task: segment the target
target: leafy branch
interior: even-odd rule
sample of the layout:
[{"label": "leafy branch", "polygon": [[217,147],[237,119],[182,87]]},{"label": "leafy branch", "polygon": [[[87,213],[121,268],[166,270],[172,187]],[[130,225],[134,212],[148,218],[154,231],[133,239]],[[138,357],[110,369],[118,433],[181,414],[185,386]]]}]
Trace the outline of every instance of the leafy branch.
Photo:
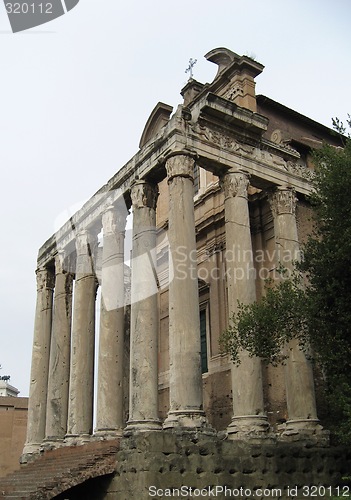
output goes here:
[{"label": "leafy branch", "polygon": [[294,338],[298,338],[302,347],[306,345],[306,331],[307,327],[305,306],[306,298],[303,286],[303,275],[296,270],[289,279],[285,268],[281,267],[278,270],[282,279],[276,284],[270,279],[265,281],[265,294],[261,301],[248,304],[238,303],[238,309],[230,319],[229,327],[223,332],[220,338],[221,351],[228,353],[235,364],[240,365],[240,351],[246,350],[250,356],[259,356],[268,363],[275,365],[283,362],[286,357],[283,353],[284,348],[288,342]]}]

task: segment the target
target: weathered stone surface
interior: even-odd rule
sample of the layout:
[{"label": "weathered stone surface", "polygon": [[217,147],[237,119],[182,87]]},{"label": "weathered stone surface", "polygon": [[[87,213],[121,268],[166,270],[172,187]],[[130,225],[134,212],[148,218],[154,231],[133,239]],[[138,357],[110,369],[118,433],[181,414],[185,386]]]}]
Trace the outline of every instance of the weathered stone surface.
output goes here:
[{"label": "weathered stone surface", "polygon": [[130,372],[130,397],[129,404],[130,410],[127,431],[162,428],[158,415],[158,323],[158,314],[157,283],[155,267],[156,235],[156,215],[155,211],[158,192],[157,187],[144,181],[139,181],[133,185],[131,195],[133,206],[133,251],[131,297],[131,331]]},{"label": "weathered stone surface", "polygon": [[96,239],[90,232],[84,230],[77,234],[76,244],[77,254],[76,275],[74,293],[73,317],[71,342],[72,342],[70,373],[68,424],[67,437],[77,438],[85,438],[92,434],[93,418],[93,398],[94,364],[95,328],[95,305],[97,284],[92,257],[95,249]]},{"label": "weathered stone surface", "polygon": [[99,362],[97,404],[97,412],[96,433],[109,434],[120,432],[124,426],[123,403],[123,374],[125,314],[124,259],[124,237],[127,212],[126,214],[125,206],[119,209],[112,206],[107,209],[102,218],[103,230],[103,245],[102,256],[101,289],[100,332],[99,343]]},{"label": "weathered stone surface", "polygon": [[201,350],[199,333],[200,329],[199,316],[195,229],[193,176],[194,160],[188,156],[178,155],[167,160],[166,165],[168,175],[169,191],[169,239],[170,251],[169,316],[170,391],[170,409],[167,418],[164,423],[165,428],[180,426],[185,427],[201,427],[206,425],[203,409],[202,381],[200,352]]},{"label": "weathered stone surface", "polygon": [[49,372],[50,349],[51,335],[54,275],[51,269],[41,268],[36,271],[37,279],[37,299],[35,319],[30,386],[30,394],[28,406],[28,419],[26,444],[23,452],[24,458],[28,454],[37,452],[45,436],[46,415],[47,401],[47,388]]},{"label": "weathered stone surface", "polygon": [[52,441],[63,440],[67,431],[67,422],[69,391],[70,363],[71,335],[72,301],[73,276],[65,270],[64,260],[65,256],[63,252],[59,252],[55,259],[55,275],[54,310],[52,326],[52,332],[50,352],[50,362],[49,371],[47,408],[46,425],[46,441]]},{"label": "weathered stone surface", "polygon": [[[326,443],[328,439],[328,434],[324,432],[317,417],[316,403],[312,367],[310,362],[294,338],[286,348],[287,359],[285,363],[285,377],[288,413],[288,422],[282,426],[284,437],[289,440],[308,439]],[[300,252],[296,219],[296,197],[295,190],[287,187],[280,187],[271,194],[269,199],[274,219],[274,224],[276,248],[276,266],[282,264],[290,273],[293,269],[295,261],[300,260]]]},{"label": "weathered stone surface", "polygon": [[[230,171],[221,179],[225,197],[225,212],[226,246],[227,255],[232,257],[226,259],[227,269],[228,303],[229,315],[237,311],[238,301],[248,305],[256,300],[256,290],[253,259],[247,191],[249,184],[248,173],[240,171]],[[250,357],[247,352],[240,352],[240,366],[232,364],[233,419],[228,428],[229,438],[239,438],[243,435],[254,438],[266,435],[269,427],[264,409],[261,359],[254,357]]]},{"label": "weathered stone surface", "polygon": [[[150,485],[164,491],[164,495],[158,495],[154,498],[167,498],[167,489],[184,487],[205,488],[217,486],[222,487],[226,486],[232,490],[243,488],[253,492],[259,489],[277,489],[277,494],[272,498],[287,499],[303,499],[302,486],[320,485],[333,486],[340,484],[341,475],[351,467],[351,454],[343,448],[307,448],[299,444],[266,444],[258,445],[240,441],[221,441],[217,437],[195,433],[186,435],[172,431],[160,433],[145,433],[141,436],[133,436],[121,442],[122,450],[117,453],[117,473],[111,481],[106,498],[148,498]],[[238,496],[242,498],[267,498],[267,494],[255,497],[253,493],[249,496]],[[288,490],[297,487],[297,496],[288,494]],[[224,498],[224,494],[219,493],[217,498]],[[168,445],[163,448],[167,440]]]},{"label": "weathered stone surface", "polygon": [[[315,412],[313,389],[308,365],[295,345],[286,368],[287,380],[284,384],[283,369],[266,368],[262,379],[261,362],[242,353],[241,368],[233,368],[231,382],[229,357],[220,352],[217,339],[227,324],[228,316],[236,307],[237,299],[247,304],[264,295],[264,281],[275,267],[277,250],[297,253],[298,243],[295,217],[295,190],[301,195],[309,194],[311,187],[308,173],[312,167],[305,151],[315,131],[336,146],[336,141],[326,129],[266,98],[255,96],[253,78],[262,70],[260,64],[225,49],[215,49],[208,58],[220,66],[218,76],[211,84],[190,83],[184,93],[186,105],[180,105],[170,120],[162,110],[160,122],[155,114],[146,128],[141,150],[39,250],[38,299],[33,357],[30,421],[26,452],[38,451],[46,425],[47,438],[61,436],[65,427],[67,373],[63,368],[69,352],[68,342],[63,353],[56,331],[69,332],[69,280],[64,294],[64,271],[57,274],[51,355],[51,379],[48,372],[52,300],[52,287],[45,272],[53,269],[55,256],[63,250],[69,254],[67,271],[75,274],[68,419],[68,435],[76,442],[92,441],[92,412],[94,396],[98,397],[97,434],[117,432],[128,418],[126,404],[130,387],[129,424],[118,459],[120,468],[113,481],[115,489],[105,494],[110,498],[140,498],[148,496],[147,485],[154,481],[161,485],[225,485],[259,487],[264,484],[288,486],[291,479],[301,484],[305,475],[317,481],[333,474],[326,455],[314,474],[315,445],[323,442]],[[120,218],[110,209],[117,204],[133,209],[132,294],[123,319],[123,230]],[[97,394],[93,394],[95,303],[96,279],[101,279],[102,289],[100,367]],[[300,439],[313,450],[309,455],[289,442],[290,449],[270,435],[275,447],[260,438],[267,435],[268,426],[265,410],[275,428],[289,418],[282,437],[291,441]],[[208,426],[204,414],[204,405],[216,430],[226,429],[233,412],[233,421],[227,431],[237,442],[221,441]],[[98,251],[98,273],[94,267],[95,237],[101,231],[101,220],[104,227],[104,245]],[[151,428],[160,430],[159,416],[166,418],[164,428],[174,430],[152,435],[147,432]],[[269,118],[256,113],[256,103],[271,111]],[[126,372],[129,361],[129,327],[131,331],[130,384]],[[100,499],[107,491],[102,484],[101,490],[91,489],[91,493]],[[157,185],[162,192],[156,220]],[[86,485],[77,495],[90,495]],[[294,190],[284,188],[273,191],[275,186],[293,186]],[[61,390],[58,384],[60,376],[64,382]],[[272,208],[267,200],[271,192]],[[201,342],[199,315],[201,309]]]}]

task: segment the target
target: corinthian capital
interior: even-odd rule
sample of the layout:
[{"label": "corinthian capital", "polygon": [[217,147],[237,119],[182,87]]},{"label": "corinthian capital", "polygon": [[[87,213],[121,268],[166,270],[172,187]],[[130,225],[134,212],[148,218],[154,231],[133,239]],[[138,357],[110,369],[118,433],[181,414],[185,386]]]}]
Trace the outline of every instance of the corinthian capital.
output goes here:
[{"label": "corinthian capital", "polygon": [[67,270],[67,263],[65,262],[66,256],[65,250],[60,249],[55,256],[55,273],[56,275],[60,274],[64,274]]},{"label": "corinthian capital", "polygon": [[245,172],[241,171],[228,171],[221,179],[220,183],[223,190],[224,190],[225,198],[237,197],[241,197],[247,199],[247,192],[249,185],[249,174]]},{"label": "corinthian capital", "polygon": [[195,161],[192,157],[185,155],[177,155],[170,158],[166,161],[166,168],[169,181],[170,180],[175,177],[178,176],[191,178],[193,181],[194,175],[194,167]]},{"label": "corinthian capital", "polygon": [[147,182],[142,180],[138,180],[131,188],[131,194],[132,204],[134,209],[147,207],[156,210],[156,206],[158,195],[158,186]]},{"label": "corinthian capital", "polygon": [[278,187],[274,192],[269,195],[269,201],[272,212],[274,217],[285,214],[295,214],[296,204],[297,199],[294,188],[282,187]]},{"label": "corinthian capital", "polygon": [[102,216],[102,222],[104,234],[112,234],[121,233],[125,231],[126,221],[128,213],[126,209],[122,210],[118,210],[117,208],[110,204],[106,209]]},{"label": "corinthian capital", "polygon": [[45,267],[41,268],[38,268],[36,271],[37,287],[37,291],[41,291],[45,289],[50,289],[51,291],[54,287],[55,281],[55,277],[53,271]]},{"label": "corinthian capital", "polygon": [[78,232],[76,236],[76,247],[77,255],[92,255],[96,248],[97,243],[97,239],[88,229],[83,229]]}]

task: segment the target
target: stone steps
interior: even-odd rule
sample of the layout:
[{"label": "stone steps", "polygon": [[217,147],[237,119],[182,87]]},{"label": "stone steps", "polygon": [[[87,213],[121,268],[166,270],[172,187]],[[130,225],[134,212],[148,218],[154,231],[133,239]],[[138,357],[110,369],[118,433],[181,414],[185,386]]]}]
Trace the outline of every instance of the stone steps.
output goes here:
[{"label": "stone steps", "polygon": [[113,473],[116,465],[116,454],[119,448],[119,439],[114,440],[98,441],[79,446],[64,447],[54,450],[46,451],[35,460],[24,465],[16,471],[0,480],[0,498],[9,499],[50,499],[72,487],[91,478]]}]

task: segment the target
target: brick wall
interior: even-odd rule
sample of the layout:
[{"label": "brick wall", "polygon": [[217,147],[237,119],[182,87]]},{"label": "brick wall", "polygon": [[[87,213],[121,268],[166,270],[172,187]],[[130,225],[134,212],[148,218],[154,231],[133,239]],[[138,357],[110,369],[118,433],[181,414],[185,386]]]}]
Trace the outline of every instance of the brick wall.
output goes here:
[{"label": "brick wall", "polygon": [[5,475],[14,470],[19,468],[19,460],[22,453],[26,436],[27,420],[28,398],[16,397],[0,397],[0,477]]}]

